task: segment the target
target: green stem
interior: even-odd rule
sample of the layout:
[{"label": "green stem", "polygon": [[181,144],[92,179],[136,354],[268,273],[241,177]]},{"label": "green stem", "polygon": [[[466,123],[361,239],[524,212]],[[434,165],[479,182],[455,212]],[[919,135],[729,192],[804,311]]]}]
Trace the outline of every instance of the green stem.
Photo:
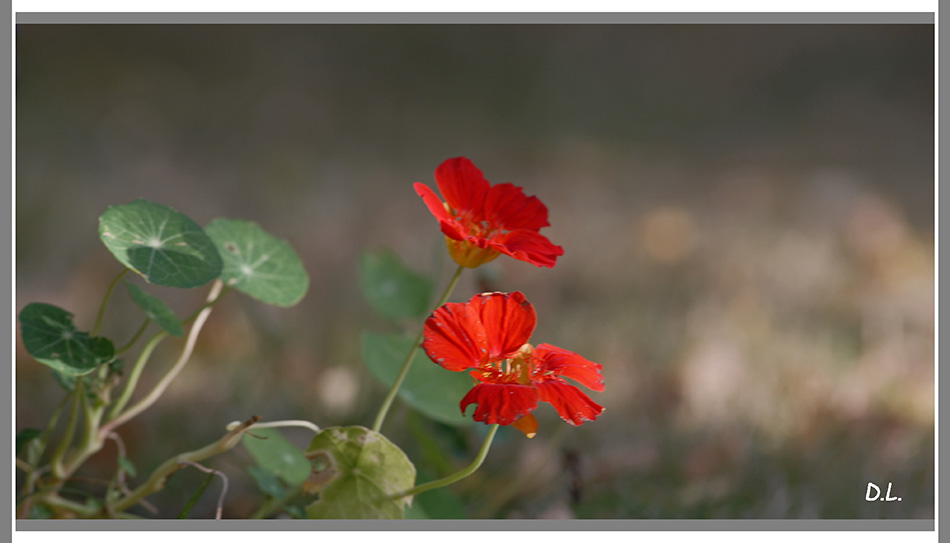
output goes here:
[{"label": "green stem", "polygon": [[503,476],[502,488],[485,493],[491,497],[486,501],[481,503],[481,507],[473,514],[471,518],[492,518],[505,504],[518,495],[527,495],[528,491],[545,479],[540,476],[544,468],[552,462],[560,451],[562,443],[569,427],[565,424],[558,424],[554,433],[551,437],[542,458],[533,464],[530,469],[521,471],[514,478],[510,475]]},{"label": "green stem", "polygon": [[493,424],[490,429],[475,460],[467,467],[449,476],[417,486],[403,492],[390,496],[390,498],[394,500],[447,486],[467,477],[476,471],[481,465],[486,457],[499,426],[498,424]]},{"label": "green stem", "polygon": [[181,320],[181,324],[186,324],[192,320],[196,319],[202,312],[218,303],[223,296],[231,290],[231,287],[221,283],[222,287],[217,287],[217,282],[216,282],[206,302],[187,317]]},{"label": "green stem", "polygon": [[125,411],[115,417],[100,429],[100,441],[110,432],[153,405],[182,370],[189,360],[200,332],[210,314],[213,303],[220,299],[223,284],[220,280],[216,280],[208,296],[209,303],[205,304],[198,312],[187,337],[183,351],[175,363],[147,395]]},{"label": "green stem", "polygon": [[71,394],[66,394],[56,408],[39,439],[39,445],[35,453],[28,456],[28,464],[27,475],[22,488],[22,494],[24,497],[18,513],[18,518],[27,518],[32,504],[32,496],[35,490],[35,485],[39,475],[38,465],[49,441],[49,439]]},{"label": "green stem", "polygon": [[243,433],[257,422],[258,417],[253,417],[239,426],[231,430],[219,440],[207,446],[197,450],[177,455],[169,459],[154,470],[146,482],[134,490],[128,495],[111,504],[111,510],[117,513],[134,505],[147,496],[162,489],[168,477],[189,462],[197,462],[226,451],[232,448],[240,442]]},{"label": "green stem", "polygon": [[214,477],[214,472],[210,472],[201,484],[194,495],[191,498],[177,518],[179,519],[186,519],[191,510],[198,500],[203,494]]},{"label": "green stem", "polygon": [[97,452],[102,448],[103,442],[98,436],[99,426],[104,410],[104,406],[100,405],[92,406],[84,393],[81,400],[82,411],[84,419],[84,427],[80,444],[66,463],[62,470],[63,476],[68,477],[78,469],[86,459]]},{"label": "green stem", "polygon": [[113,291],[119,282],[129,270],[128,268],[124,268],[110,284],[101,303],[91,335],[96,336],[97,335],[104,317],[105,309]]},{"label": "green stem", "polygon": [[120,397],[112,407],[109,414],[109,420],[115,419],[128,403],[146,364],[152,353],[160,341],[169,334],[163,331],[155,335],[145,346],[141,352],[135,363]]},{"label": "green stem", "polygon": [[90,517],[99,512],[99,506],[92,504],[81,504],[65,498],[63,498],[56,494],[47,494],[37,501],[46,505],[56,511],[60,511],[65,510],[76,514],[82,517]]},{"label": "green stem", "polygon": [[64,479],[62,460],[73,438],[79,413],[80,401],[80,397],[84,394],[82,376],[78,376],[73,392],[74,397],[66,430],[62,440],[52,455],[51,462],[53,477],[59,480]]},{"label": "green stem", "polygon": [[70,394],[66,394],[57,407],[40,437],[40,445],[38,448],[35,459],[37,464],[38,464],[53,432],[59,420],[59,418],[66,403],[70,396]]},{"label": "green stem", "polygon": [[[423,329],[419,334],[415,340],[412,347],[409,352],[396,379],[384,400],[375,420],[372,430],[375,432],[379,432],[390,408],[400,388],[408,373],[414,359],[415,355],[423,341],[425,329],[423,325]],[[459,266],[439,301],[437,303],[435,307],[438,308],[444,304],[454,289],[459,279],[464,268],[463,266]]]},{"label": "green stem", "polygon": [[150,323],[150,319],[146,318],[145,320],[131,340],[127,344],[120,348],[115,351],[115,356],[117,357],[127,351],[138,341],[145,331]]}]

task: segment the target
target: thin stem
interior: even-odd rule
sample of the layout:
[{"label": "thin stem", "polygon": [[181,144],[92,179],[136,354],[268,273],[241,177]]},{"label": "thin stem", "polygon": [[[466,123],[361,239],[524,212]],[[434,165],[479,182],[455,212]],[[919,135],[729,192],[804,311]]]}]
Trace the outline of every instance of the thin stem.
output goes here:
[{"label": "thin stem", "polygon": [[51,461],[52,471],[55,478],[60,480],[64,478],[62,462],[62,459],[73,438],[79,413],[80,403],[80,397],[84,394],[82,376],[79,376],[76,381],[73,392],[73,401],[65,434],[61,442],[54,452]]},{"label": "thin stem", "polygon": [[177,455],[169,459],[153,471],[147,481],[123,498],[111,505],[111,511],[119,512],[136,504],[146,496],[162,489],[168,477],[189,462],[197,462],[226,451],[232,448],[240,442],[242,434],[256,423],[259,417],[254,416],[240,426],[231,430],[220,439],[212,444],[197,450]]},{"label": "thin stem", "polygon": [[[203,494],[214,477],[214,473],[208,473],[207,477],[202,482],[196,492],[186,504],[184,508],[177,518],[178,520],[187,519],[188,515],[195,504]],[[198,464],[191,463],[197,466]]]},{"label": "thin stem", "polygon": [[530,489],[545,479],[540,476],[546,466],[550,464],[560,450],[563,441],[569,426],[565,424],[558,424],[554,433],[551,438],[541,459],[534,463],[530,469],[522,471],[515,477],[507,476],[503,477],[502,489],[497,489],[487,494],[491,498],[487,501],[482,503],[480,508],[474,513],[473,518],[492,518],[494,514],[513,498],[519,495],[526,495]]},{"label": "thin stem", "polygon": [[96,514],[100,508],[93,504],[81,504],[65,498],[63,498],[56,494],[47,494],[37,501],[50,507],[55,510],[64,510],[69,511],[83,517],[90,517]]},{"label": "thin stem", "polygon": [[[318,426],[311,422],[303,420],[285,420],[283,421],[275,421],[255,424],[255,429],[264,428],[299,427],[307,428],[317,434],[321,431]],[[227,427],[227,429],[231,430],[243,423],[236,421],[231,423]]]},{"label": "thin stem", "polygon": [[60,416],[64,408],[66,403],[70,397],[70,394],[66,394],[58,405],[51,417],[40,438],[40,444],[36,451],[35,462],[39,462],[45,449],[48,444],[49,439],[57,424]]},{"label": "thin stem", "polygon": [[125,352],[129,350],[140,338],[147,328],[150,322],[150,319],[146,318],[136,333],[133,337],[127,344],[120,348],[115,351],[115,355],[116,357]]},{"label": "thin stem", "polygon": [[125,470],[121,460],[126,457],[126,451],[124,443],[119,435],[115,432],[111,432],[105,438],[115,440],[117,451],[117,469],[110,482],[105,495],[107,500],[111,498],[114,489],[117,485],[122,490],[126,490],[125,479]]},{"label": "thin stem", "polygon": [[187,518],[187,516],[193,506],[204,492],[214,475],[216,475],[221,478],[223,485],[217,504],[215,520],[222,520],[223,501],[228,489],[228,478],[223,472],[203,466],[195,462],[188,460],[184,460],[183,462],[208,474],[208,476],[191,500],[186,506],[178,518],[181,519]]},{"label": "thin stem", "polygon": [[[184,367],[189,360],[198,336],[212,309],[210,302],[200,310],[197,315],[186,340],[185,348],[177,361],[149,394],[137,403],[102,427],[101,434],[106,435],[117,427],[133,418],[154,404]],[[209,302],[218,300],[223,284],[220,280],[216,280],[208,296]]]},{"label": "thin stem", "polygon": [[481,465],[486,457],[499,425],[494,423],[491,427],[474,461],[467,467],[449,476],[414,487],[413,488],[391,496],[390,499],[396,500],[405,497],[440,488],[456,482],[467,477],[476,471]]},{"label": "thin stem", "polygon": [[83,462],[102,448],[103,442],[98,433],[99,427],[104,410],[104,405],[92,406],[84,393],[83,393],[81,403],[84,420],[84,427],[80,444],[63,468],[62,472],[65,477],[68,477],[80,467]]},{"label": "thin stem", "polygon": [[[215,282],[206,302],[187,317],[181,320],[181,324],[185,324],[197,318],[202,312],[218,303],[223,296],[231,290],[231,286],[218,286],[224,284],[219,281]],[[217,287],[218,291],[214,291],[215,287]]]},{"label": "thin stem", "polygon": [[[372,431],[379,432],[390,408],[400,388],[408,373],[417,352],[424,338],[424,334],[425,328],[423,327],[413,344],[408,354],[396,379],[384,400],[375,420]],[[437,308],[444,304],[454,289],[459,279],[464,268],[463,266],[459,266],[440,299],[435,306]]]},{"label": "thin stem", "polygon": [[155,335],[145,346],[139,355],[131,372],[121,395],[111,409],[109,415],[110,420],[115,419],[128,403],[146,364],[152,353],[160,341],[168,335],[164,330]]},{"label": "thin stem", "polygon": [[91,335],[96,336],[97,335],[104,317],[105,309],[113,291],[119,282],[129,270],[129,268],[124,268],[109,285],[100,306],[94,326]]},{"label": "thin stem", "polygon": [[98,415],[101,415],[101,409],[95,409],[90,406],[88,399],[85,394],[81,394],[80,404],[84,422],[80,442],[77,450],[73,452],[73,459],[65,461],[62,470],[62,476],[69,477],[78,465],[77,460],[84,455],[84,451],[90,447],[91,443],[95,439],[98,427]]}]

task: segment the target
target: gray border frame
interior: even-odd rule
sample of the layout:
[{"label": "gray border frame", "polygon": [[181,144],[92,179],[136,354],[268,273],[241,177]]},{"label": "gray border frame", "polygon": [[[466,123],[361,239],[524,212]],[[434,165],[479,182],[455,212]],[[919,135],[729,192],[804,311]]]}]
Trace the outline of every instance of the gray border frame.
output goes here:
[{"label": "gray border frame", "polygon": [[591,531],[861,531],[935,531],[935,520],[897,520],[893,519],[867,520],[793,520],[789,519],[773,520],[752,519],[748,520],[654,520],[571,519],[567,520],[221,520],[16,520],[17,531],[125,531],[129,529],[163,531],[418,531]]},{"label": "gray border frame", "polygon": [[[830,519],[791,519],[649,520],[403,520],[389,521],[227,520],[223,521],[185,520],[14,520],[15,531],[118,531],[141,530],[182,531],[405,531],[434,530],[533,531],[784,531],[936,531],[935,519],[834,520]],[[895,13],[513,13],[46,13],[10,12],[17,24],[374,24],[391,23],[460,24],[582,24],[598,23],[681,24],[935,24],[936,14],[932,12]],[[950,37],[941,35],[945,54],[950,56]],[[12,169],[12,144],[11,154],[4,156],[3,164]],[[13,511],[12,494],[7,494],[3,501]],[[4,440],[12,440],[13,430],[11,420]],[[5,113],[12,127],[11,138],[15,132],[11,110]],[[935,497],[940,484],[948,475],[935,479]],[[950,119],[949,107],[936,121]],[[11,84],[1,91],[12,100]],[[944,144],[935,151],[942,156],[948,145]],[[3,49],[12,48],[12,40],[6,40]],[[11,313],[10,329],[16,332]],[[15,285],[10,294],[12,308]],[[10,441],[6,441],[7,450],[12,450]],[[935,218],[939,207],[935,198]],[[13,59],[11,50],[5,58]],[[15,192],[15,178],[10,187]],[[940,510],[949,508],[945,502]],[[7,471],[3,478],[12,477]],[[944,415],[950,408],[944,407]]]},{"label": "gray border frame", "polygon": [[120,24],[132,23],[149,24],[282,24],[299,23],[344,24],[348,23],[371,24],[379,23],[476,24],[553,24],[631,23],[650,24],[677,23],[681,24],[704,23],[713,24],[736,23],[804,24],[810,23],[847,24],[935,24],[935,13],[903,13],[662,13],[394,13],[138,13],[44,13],[24,12],[16,14],[16,24],[42,24],[61,23],[84,24],[97,23]]}]

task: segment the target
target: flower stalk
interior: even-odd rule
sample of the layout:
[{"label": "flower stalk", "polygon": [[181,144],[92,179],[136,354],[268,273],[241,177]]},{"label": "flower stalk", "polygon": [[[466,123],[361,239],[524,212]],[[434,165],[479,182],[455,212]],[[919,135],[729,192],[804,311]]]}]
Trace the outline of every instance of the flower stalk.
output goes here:
[{"label": "flower stalk", "polygon": [[[408,373],[417,352],[424,338],[424,327],[415,340],[393,384],[384,400],[375,420],[372,429],[375,432],[379,432],[390,408],[400,388]],[[464,268],[465,267],[460,264],[440,299],[436,304],[436,307],[440,307],[445,303],[457,284]]]},{"label": "flower stalk", "polygon": [[394,500],[418,494],[424,492],[437,489],[454,483],[469,476],[477,470],[482,464],[486,457],[499,426],[498,424],[492,424],[475,460],[467,467],[455,473],[443,478],[416,486],[410,489],[393,495],[389,497]]},{"label": "flower stalk", "polygon": [[113,280],[108,287],[100,306],[92,332],[93,337],[97,335],[104,317],[106,306],[116,286],[129,270],[129,268],[124,268]]}]

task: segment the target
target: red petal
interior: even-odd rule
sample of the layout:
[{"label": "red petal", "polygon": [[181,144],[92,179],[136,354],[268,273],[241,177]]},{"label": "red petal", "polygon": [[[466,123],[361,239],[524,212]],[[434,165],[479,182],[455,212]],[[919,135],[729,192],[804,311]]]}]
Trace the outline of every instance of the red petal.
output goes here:
[{"label": "red petal", "polygon": [[553,405],[563,420],[573,425],[579,425],[586,421],[593,421],[603,412],[604,408],[596,403],[580,390],[558,378],[550,378],[546,381],[535,383],[535,387],[538,392],[539,399]]},{"label": "red petal", "polygon": [[496,246],[499,251],[519,260],[531,263],[540,267],[554,267],[557,257],[563,255],[564,252],[562,248],[553,244],[544,236],[536,232],[528,230],[516,230],[491,238],[488,243]]},{"label": "red petal", "polygon": [[483,217],[485,200],[490,185],[479,169],[469,160],[463,157],[457,157],[445,161],[439,165],[435,172],[435,178],[441,192],[451,208],[461,213],[470,212],[478,221]]},{"label": "red petal", "polygon": [[547,218],[548,214],[547,207],[534,196],[528,197],[523,193],[523,189],[510,183],[505,183],[491,186],[487,194],[484,207],[485,219],[497,227],[508,230],[525,229],[536,231],[543,227],[550,226]]},{"label": "red petal", "polygon": [[424,338],[422,346],[429,358],[443,367],[452,371],[459,371],[478,366],[487,350],[485,331],[475,311],[466,304],[460,303],[448,303],[435,310],[427,319],[424,326]]},{"label": "red petal", "polygon": [[573,380],[595,391],[602,392],[604,388],[604,384],[601,365],[591,361],[573,352],[548,344],[540,344],[533,351],[536,362],[537,371],[542,374],[549,371],[553,373]]},{"label": "red petal", "polygon": [[515,292],[510,294],[497,292],[476,295],[468,303],[475,309],[484,328],[488,350],[488,355],[493,358],[503,358],[517,351],[527,343],[536,325],[536,314],[534,309],[521,292]]},{"label": "red petal", "polygon": [[476,403],[477,407],[473,415],[475,421],[493,424],[509,425],[536,408],[538,401],[538,393],[532,386],[513,384],[482,384],[476,385],[476,386],[467,393],[460,403],[463,416],[468,405]]},{"label": "red petal", "polygon": [[417,182],[412,186],[417,193],[422,198],[432,214],[439,220],[447,220],[451,218],[444,206],[442,202],[434,191],[428,186],[423,183]]},{"label": "red petal", "polygon": [[457,240],[464,239],[463,234],[464,230],[458,222],[447,211],[443,203],[432,189],[425,184],[416,182],[413,186],[418,195],[423,198],[424,202],[432,214],[439,220],[441,229],[445,235]]}]

